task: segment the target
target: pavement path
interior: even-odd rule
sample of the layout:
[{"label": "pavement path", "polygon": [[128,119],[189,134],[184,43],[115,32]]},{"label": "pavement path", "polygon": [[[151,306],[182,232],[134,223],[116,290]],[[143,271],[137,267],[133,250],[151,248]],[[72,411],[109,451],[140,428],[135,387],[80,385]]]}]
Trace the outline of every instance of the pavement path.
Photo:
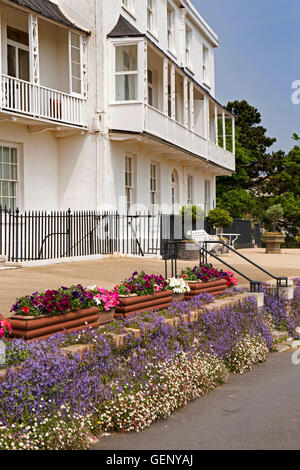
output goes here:
[{"label": "pavement path", "polygon": [[93,450],[211,450],[299,450],[300,444],[299,424],[300,420],[300,401],[299,397],[300,381],[300,366],[292,365],[290,353],[273,354],[267,363],[259,365],[251,372],[243,375],[232,375],[228,383],[207,395],[195,401],[165,421],[159,421],[143,432],[116,435],[102,438],[93,448]]},{"label": "pavement path", "polygon": [[[63,263],[46,266],[33,267],[11,270],[0,270],[0,314],[7,317],[14,301],[21,296],[31,294],[32,292],[58,288],[62,285],[70,286],[76,284],[81,283],[85,286],[96,284],[104,288],[111,288],[129,276],[136,270],[143,270],[149,273],[164,274],[164,262],[156,258],[112,258],[93,261]],[[300,250],[284,250],[282,255],[266,255],[263,249],[247,249],[240,252],[277,276],[300,276]],[[224,256],[224,261],[228,262],[255,280],[263,281],[271,279],[235,255],[231,256]],[[178,271],[186,266],[192,266],[197,262],[178,261]],[[225,267],[212,260],[213,264],[217,267]],[[244,284],[245,280],[238,276],[240,283]]]}]

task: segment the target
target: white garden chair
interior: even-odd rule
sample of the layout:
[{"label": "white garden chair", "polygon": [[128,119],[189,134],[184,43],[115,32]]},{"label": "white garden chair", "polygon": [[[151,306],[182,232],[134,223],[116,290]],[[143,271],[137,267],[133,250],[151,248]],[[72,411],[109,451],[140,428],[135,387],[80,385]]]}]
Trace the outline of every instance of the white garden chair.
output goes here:
[{"label": "white garden chair", "polygon": [[235,243],[241,234],[222,234],[222,236],[213,235],[209,235],[206,231],[202,229],[203,230],[189,231],[187,236],[190,236],[193,241],[210,251],[214,254],[217,255],[223,254],[227,252],[232,253],[222,243],[218,244],[219,243],[203,243],[211,241],[217,242],[228,238],[228,245],[234,249],[235,249]]}]

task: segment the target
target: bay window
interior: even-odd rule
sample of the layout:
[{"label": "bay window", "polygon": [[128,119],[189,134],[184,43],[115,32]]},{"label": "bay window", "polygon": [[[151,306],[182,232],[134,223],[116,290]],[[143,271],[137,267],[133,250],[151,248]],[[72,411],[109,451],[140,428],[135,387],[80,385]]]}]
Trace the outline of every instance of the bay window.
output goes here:
[{"label": "bay window", "polygon": [[136,45],[119,45],[115,47],[116,52],[115,69],[115,100],[119,102],[122,101],[135,101],[138,97],[138,46]]}]

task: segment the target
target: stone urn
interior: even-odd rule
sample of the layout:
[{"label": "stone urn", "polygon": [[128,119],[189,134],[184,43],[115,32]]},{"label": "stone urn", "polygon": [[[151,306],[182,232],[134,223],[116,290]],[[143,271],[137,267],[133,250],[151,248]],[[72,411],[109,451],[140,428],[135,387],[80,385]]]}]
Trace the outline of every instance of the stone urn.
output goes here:
[{"label": "stone urn", "polygon": [[271,254],[281,254],[281,246],[285,241],[285,235],[281,233],[269,233],[267,232],[263,235],[262,240],[266,246],[266,253]]}]

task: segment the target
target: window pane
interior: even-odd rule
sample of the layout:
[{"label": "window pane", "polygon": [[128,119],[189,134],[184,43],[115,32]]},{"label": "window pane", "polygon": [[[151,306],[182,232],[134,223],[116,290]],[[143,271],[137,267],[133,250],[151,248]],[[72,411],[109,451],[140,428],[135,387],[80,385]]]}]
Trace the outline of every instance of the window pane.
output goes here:
[{"label": "window pane", "polygon": [[18,178],[17,169],[17,165],[12,165],[11,168],[11,179],[13,180],[17,180]]},{"label": "window pane", "polygon": [[71,35],[71,42],[72,46],[79,48],[80,48],[80,36],[77,34],[72,32]]},{"label": "window pane", "polygon": [[136,100],[137,98],[137,75],[119,75],[121,76],[116,76],[116,101],[123,101]]},{"label": "window pane", "polygon": [[4,181],[2,181],[2,197],[8,197],[9,193],[9,191],[8,187],[9,183]]},{"label": "window pane", "polygon": [[16,197],[16,183],[11,183],[10,186],[10,194],[12,197]]},{"label": "window pane", "polygon": [[130,46],[117,46],[116,49],[116,72],[137,71],[137,45],[134,45]]},{"label": "window pane", "polygon": [[19,75],[18,78],[25,81],[29,81],[29,52],[18,48],[19,71]]},{"label": "window pane", "polygon": [[10,165],[6,164],[3,164],[2,171],[3,175],[3,179],[9,180],[10,178]]},{"label": "window pane", "polygon": [[[17,164],[17,149],[13,148],[11,148],[11,163],[16,164]],[[0,162],[1,160],[1,155],[2,149],[0,146]]]},{"label": "window pane", "polygon": [[82,78],[81,77],[81,68],[80,64],[79,64],[72,62],[72,76],[78,79]]},{"label": "window pane", "polygon": [[81,94],[81,80],[76,78],[72,78],[72,92],[75,93]]},{"label": "window pane", "polygon": [[11,40],[18,43],[29,46],[29,37],[28,33],[9,27],[7,27],[7,39]]},{"label": "window pane", "polygon": [[7,61],[8,71],[8,75],[12,77],[16,77],[16,49],[14,46],[8,45],[7,48]]},{"label": "window pane", "polygon": [[132,166],[132,162],[130,157],[126,157],[126,171],[131,172]]},{"label": "window pane", "polygon": [[7,147],[3,147],[3,162],[6,163],[10,163],[10,149]]},{"label": "window pane", "polygon": [[72,62],[80,63],[80,60],[81,56],[80,51],[79,49],[71,48],[71,58]]}]

